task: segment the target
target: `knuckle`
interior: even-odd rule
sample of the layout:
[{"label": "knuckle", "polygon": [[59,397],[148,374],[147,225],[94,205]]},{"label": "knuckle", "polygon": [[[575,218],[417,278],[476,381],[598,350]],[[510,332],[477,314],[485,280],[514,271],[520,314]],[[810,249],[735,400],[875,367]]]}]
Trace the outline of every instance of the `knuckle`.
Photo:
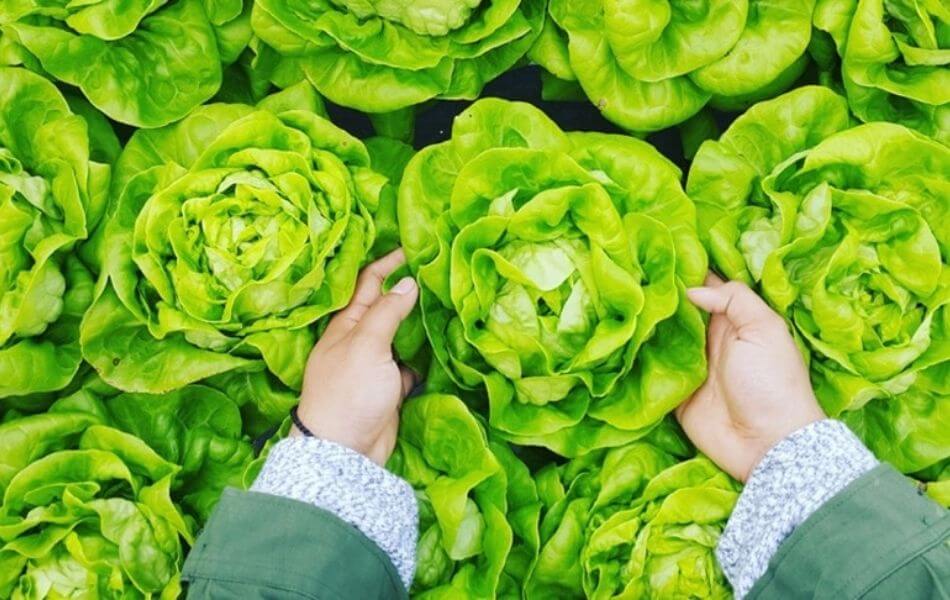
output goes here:
[{"label": "knuckle", "polygon": [[350,346],[361,348],[372,345],[376,337],[372,331],[368,331],[364,329],[356,329],[350,336]]},{"label": "knuckle", "polygon": [[730,281],[723,285],[729,295],[744,295],[752,291],[744,282],[738,281]]},{"label": "knuckle", "polygon": [[361,290],[370,289],[372,285],[377,285],[382,282],[382,277],[370,268],[366,268],[359,276],[357,282],[357,288]]}]

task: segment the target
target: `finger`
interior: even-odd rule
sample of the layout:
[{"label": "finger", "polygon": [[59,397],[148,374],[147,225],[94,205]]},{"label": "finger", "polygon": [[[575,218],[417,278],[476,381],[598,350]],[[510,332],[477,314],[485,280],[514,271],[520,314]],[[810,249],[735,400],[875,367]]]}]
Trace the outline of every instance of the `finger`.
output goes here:
[{"label": "finger", "polygon": [[726,340],[735,338],[735,330],[726,317],[722,315],[713,315],[709,322],[707,333],[706,353],[710,371],[715,370],[727,345]]},{"label": "finger", "polygon": [[419,379],[418,375],[413,370],[401,365],[400,370],[402,389],[402,399],[406,398],[413,390],[417,384]]},{"label": "finger", "polygon": [[682,426],[689,410],[689,406],[693,399],[694,398],[689,398],[684,401],[674,409],[674,415],[679,424]]},{"label": "finger", "polygon": [[400,248],[393,251],[364,268],[359,275],[353,296],[348,305],[333,318],[328,326],[324,337],[337,338],[353,329],[362,317],[369,309],[382,295],[382,287],[387,277],[405,262],[404,251]]},{"label": "finger", "polygon": [[718,287],[724,284],[726,282],[718,276],[715,272],[709,271],[705,279],[705,286],[710,287]]},{"label": "finger", "polygon": [[391,355],[391,345],[400,324],[411,312],[418,297],[418,286],[412,278],[406,277],[399,281],[388,293],[377,300],[366,312],[353,331],[353,335],[357,337],[364,346],[363,350],[371,354],[373,353]]},{"label": "finger", "polygon": [[704,287],[687,290],[687,294],[691,302],[714,315],[723,315],[739,330],[765,325],[772,325],[778,317],[768,306],[765,302],[746,285],[740,282],[731,281],[717,287]]}]

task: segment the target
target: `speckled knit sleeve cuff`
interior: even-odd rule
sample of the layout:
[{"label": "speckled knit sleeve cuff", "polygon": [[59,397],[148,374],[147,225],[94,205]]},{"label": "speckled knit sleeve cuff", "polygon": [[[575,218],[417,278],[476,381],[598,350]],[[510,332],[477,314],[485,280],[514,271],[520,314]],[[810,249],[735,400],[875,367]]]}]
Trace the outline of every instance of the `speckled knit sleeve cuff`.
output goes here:
[{"label": "speckled knit sleeve cuff", "polygon": [[738,598],[744,597],[759,577],[766,572],[769,562],[784,540],[813,513],[851,482],[876,466],[878,462],[871,453],[842,422],[831,420],[822,420],[795,431],[772,448],[752,472],[721,537],[716,552],[719,561]]},{"label": "speckled knit sleeve cuff", "polygon": [[390,557],[408,591],[413,578],[418,527],[418,508],[413,490],[409,484],[355,451],[334,443],[319,439],[301,437],[282,440],[272,448],[263,468],[250,490],[302,501],[330,512],[358,529],[381,548]]}]

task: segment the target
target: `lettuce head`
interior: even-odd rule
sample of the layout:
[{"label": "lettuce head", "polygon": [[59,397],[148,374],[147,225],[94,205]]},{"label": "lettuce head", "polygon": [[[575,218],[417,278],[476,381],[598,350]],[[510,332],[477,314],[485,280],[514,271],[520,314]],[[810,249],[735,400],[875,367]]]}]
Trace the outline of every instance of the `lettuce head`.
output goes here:
[{"label": "lettuce head", "polygon": [[127,144],[116,166],[115,205],[106,229],[105,269],[108,281],[82,322],[81,339],[84,356],[110,384],[129,392],[164,393],[216,375],[262,373],[286,388],[299,389],[306,359],[314,343],[316,324],[349,301],[359,270],[373,251],[379,206],[394,208],[394,191],[386,178],[372,169],[365,146],[321,116],[322,104],[310,85],[303,83],[264,99],[259,105],[213,104],[202,107],[177,124],[163,128],[138,131]]},{"label": "lettuce head", "polygon": [[779,93],[793,84],[807,65],[806,51],[811,37],[814,0],[718,0],[699,2],[679,2],[663,0],[550,0],[548,22],[529,56],[557,79],[576,82],[605,117],[629,131],[644,132],[660,130],[686,121],[710,102],[729,108]]},{"label": "lettuce head", "polygon": [[175,598],[181,594],[180,573],[185,551],[226,485],[238,484],[253,451],[249,442],[242,436],[239,408],[220,392],[203,386],[189,386],[165,396],[118,393],[94,380],[75,393],[56,401],[46,413],[7,420],[0,428],[0,596],[16,598]]},{"label": "lettuce head", "polygon": [[251,39],[250,16],[243,0],[85,0],[78,2],[35,0],[6,0],[0,4],[0,64],[22,64],[53,79],[78,88],[93,105],[114,120],[138,127],[158,127],[180,119],[217,93],[222,83],[222,66],[236,60]]},{"label": "lettuce head", "polygon": [[[814,18],[815,28],[831,36],[840,64],[840,77],[851,108],[862,121],[888,121],[902,124],[934,138],[946,145],[950,145],[950,5],[940,0],[818,0]],[[837,66],[832,60],[824,66]]]},{"label": "lettuce head", "polygon": [[521,589],[536,559],[538,548],[538,523],[541,507],[534,481],[527,468],[504,442],[488,438],[482,425],[461,400],[454,396],[430,394],[408,400],[403,408],[397,447],[388,467],[415,487],[420,510],[420,535],[417,552],[417,568],[411,592],[415,598],[461,598],[521,597]]},{"label": "lettuce head", "polygon": [[700,385],[705,377],[705,326],[698,310],[685,299],[685,287],[702,284],[708,263],[695,229],[695,209],[680,186],[680,171],[647,143],[626,136],[563,132],[539,110],[529,105],[485,98],[456,118],[450,141],[425,148],[408,163],[400,188],[398,214],[402,241],[410,267],[420,283],[422,323],[439,365],[463,389],[487,391],[490,427],[514,443],[546,446],[568,457],[599,447],[620,445],[644,435]]},{"label": "lettuce head", "polygon": [[950,456],[950,211],[950,148],[898,124],[879,122],[853,126],[845,99],[826,88],[805,87],[755,106],[735,121],[719,140],[706,142],[700,149],[689,173],[687,191],[695,202],[713,265],[725,275],[754,285],[777,312],[786,317],[810,361],[812,382],[825,412],[848,423],[880,458],[911,474]]},{"label": "lettuce head", "polygon": [[738,485],[706,458],[700,457],[680,462],[678,456],[646,440],[620,447],[593,452],[563,465],[546,467],[535,476],[544,508],[540,531],[542,545],[538,560],[527,586],[526,598],[592,598],[600,600],[615,598],[731,598],[731,591],[715,559],[714,549],[739,494]]},{"label": "lettuce head", "polygon": [[416,105],[434,98],[473,99],[479,95],[484,85],[519,62],[539,35],[544,18],[544,0],[391,0],[370,2],[354,0],[256,0],[252,13],[253,32],[280,56],[271,76],[279,86],[305,78],[332,102],[370,113],[384,113]]},{"label": "lettuce head", "polygon": [[81,259],[77,246],[89,237],[101,219],[106,207],[113,163],[119,144],[105,120],[90,113],[89,120],[77,114],[51,82],[22,68],[0,68],[0,399],[26,396],[64,389],[80,368],[79,322],[92,300],[96,272],[90,261]]}]

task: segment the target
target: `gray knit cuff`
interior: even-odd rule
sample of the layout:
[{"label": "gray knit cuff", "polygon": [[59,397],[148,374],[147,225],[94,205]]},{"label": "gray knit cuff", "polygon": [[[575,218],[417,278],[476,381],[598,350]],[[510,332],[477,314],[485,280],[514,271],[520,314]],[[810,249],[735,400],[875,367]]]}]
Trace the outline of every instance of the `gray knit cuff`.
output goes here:
[{"label": "gray knit cuff", "polygon": [[415,566],[418,529],[418,508],[413,489],[408,483],[355,451],[335,443],[311,437],[296,437],[282,440],[273,447],[251,490],[304,502],[330,512],[358,529],[381,548],[388,555],[408,590],[412,582]]},{"label": "gray knit cuff", "polygon": [[878,461],[862,443],[843,423],[829,419],[810,424],[794,432],[770,449],[751,474],[721,537],[715,553],[738,598],[744,597],[767,569],[771,559],[785,539],[812,514],[850,483],[877,465]]}]

